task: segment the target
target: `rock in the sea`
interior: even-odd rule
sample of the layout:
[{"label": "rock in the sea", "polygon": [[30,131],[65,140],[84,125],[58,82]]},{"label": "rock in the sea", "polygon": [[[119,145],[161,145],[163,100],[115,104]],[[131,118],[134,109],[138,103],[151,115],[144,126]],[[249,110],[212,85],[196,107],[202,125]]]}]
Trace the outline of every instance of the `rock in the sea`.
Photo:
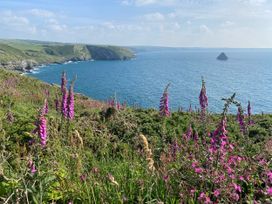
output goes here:
[{"label": "rock in the sea", "polygon": [[224,61],[228,60],[228,58],[224,52],[222,52],[217,58],[217,60],[221,60]]}]

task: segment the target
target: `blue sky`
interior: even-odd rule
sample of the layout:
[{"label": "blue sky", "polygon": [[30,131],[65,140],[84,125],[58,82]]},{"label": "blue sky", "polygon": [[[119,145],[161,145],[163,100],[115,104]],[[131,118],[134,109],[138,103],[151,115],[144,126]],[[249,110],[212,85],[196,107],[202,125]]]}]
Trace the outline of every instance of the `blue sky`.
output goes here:
[{"label": "blue sky", "polygon": [[130,45],[149,45],[183,47],[272,47],[272,0],[76,0],[0,0],[0,25],[1,27],[0,38],[7,38],[30,39],[52,41],[84,43],[99,44]]}]

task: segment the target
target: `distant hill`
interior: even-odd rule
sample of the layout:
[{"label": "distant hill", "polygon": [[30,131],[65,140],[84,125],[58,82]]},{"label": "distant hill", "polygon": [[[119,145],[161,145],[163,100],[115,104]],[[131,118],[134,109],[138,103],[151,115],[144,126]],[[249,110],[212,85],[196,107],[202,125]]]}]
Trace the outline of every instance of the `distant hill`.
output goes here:
[{"label": "distant hill", "polygon": [[0,67],[8,69],[23,71],[31,69],[35,66],[43,64],[58,63],[62,63],[66,61],[81,61],[94,59],[95,60],[125,60],[133,58],[134,56],[133,52],[128,48],[120,47],[116,46],[98,45],[76,44],[65,43],[49,42],[36,41],[30,40],[0,40]]}]

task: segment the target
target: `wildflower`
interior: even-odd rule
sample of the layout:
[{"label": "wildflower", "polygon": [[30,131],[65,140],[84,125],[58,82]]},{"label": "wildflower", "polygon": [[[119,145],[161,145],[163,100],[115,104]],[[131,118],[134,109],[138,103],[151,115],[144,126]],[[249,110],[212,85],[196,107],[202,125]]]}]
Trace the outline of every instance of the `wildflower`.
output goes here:
[{"label": "wildflower", "polygon": [[268,179],[272,185],[272,171],[271,171],[267,173]]},{"label": "wildflower", "polygon": [[169,175],[164,175],[163,178],[164,182],[168,182],[169,180]]},{"label": "wildflower", "polygon": [[215,197],[218,197],[220,194],[220,192],[217,188],[213,193]]},{"label": "wildflower", "polygon": [[234,188],[237,193],[241,193],[242,191],[241,186],[235,183],[233,183],[233,186]]},{"label": "wildflower", "polygon": [[206,90],[205,83],[204,79],[202,77],[202,86],[199,97],[199,101],[201,109],[201,112],[204,117],[206,110],[208,106],[208,99],[206,94]]},{"label": "wildflower", "polygon": [[74,97],[73,86],[73,82],[70,86],[69,93],[67,101],[67,106],[68,118],[72,120],[74,117]]},{"label": "wildflower", "polygon": [[241,133],[242,131],[244,133],[246,128],[245,125],[244,120],[244,116],[242,108],[239,106],[238,109],[237,116],[237,120],[240,126]]},{"label": "wildflower", "polygon": [[35,174],[37,171],[37,170],[33,161],[31,159],[28,164],[28,165],[30,169],[31,174]]},{"label": "wildflower", "polygon": [[206,195],[206,194],[202,192],[198,198],[198,200],[202,201],[204,204],[211,204],[212,203],[209,197],[209,196]]},{"label": "wildflower", "polygon": [[191,124],[190,124],[188,128],[187,129],[185,136],[185,140],[186,139],[188,140],[192,138],[193,132]]},{"label": "wildflower", "polygon": [[62,94],[62,114],[64,118],[67,118],[68,114],[67,107],[67,100],[68,96],[67,95],[67,90],[65,86]]},{"label": "wildflower", "polygon": [[223,117],[217,129],[213,132],[211,140],[211,145],[209,149],[210,152],[213,153],[220,148],[222,153],[227,149],[225,148],[228,143],[228,140],[226,127],[227,121],[226,116],[223,116]]},{"label": "wildflower", "polygon": [[148,142],[146,138],[143,134],[139,134],[141,135],[139,136],[142,141],[144,149],[145,155],[146,155],[146,159],[148,163],[148,168],[150,171],[154,171],[155,169],[154,165],[154,161],[152,157],[152,152],[150,148],[149,147]]},{"label": "wildflower", "polygon": [[80,179],[82,182],[86,181],[87,177],[87,175],[86,174],[82,174],[81,176],[80,174]]},{"label": "wildflower", "polygon": [[269,187],[267,190],[267,194],[270,196],[272,196],[272,187]]},{"label": "wildflower", "polygon": [[62,94],[66,89],[67,80],[66,77],[66,73],[64,72],[62,73],[61,84],[61,88]]},{"label": "wildflower", "polygon": [[238,202],[240,198],[238,194],[236,193],[232,193],[231,195],[231,199],[232,199],[237,202],[237,200]]},{"label": "wildflower", "polygon": [[44,115],[48,113],[48,108],[49,110],[48,106],[48,102],[46,98],[44,101],[44,105],[41,110],[41,115]]},{"label": "wildflower", "polygon": [[171,85],[169,84],[168,84],[165,89],[163,93],[163,95],[160,100],[160,105],[159,109],[160,111],[160,115],[163,116],[167,117],[170,116],[169,105],[168,89],[168,87]]},{"label": "wildflower", "polygon": [[253,121],[251,119],[251,104],[249,100],[248,102],[247,110],[248,118],[248,124],[251,125],[253,124]]},{"label": "wildflower", "polygon": [[199,168],[195,168],[195,173],[200,174],[204,171],[202,168],[198,167]]},{"label": "wildflower", "polygon": [[194,195],[196,191],[196,189],[191,189],[190,192],[191,197],[194,197]]},{"label": "wildflower", "polygon": [[180,148],[178,143],[177,140],[174,140],[170,146],[170,150],[171,156],[175,161],[177,153],[178,152]]},{"label": "wildflower", "polygon": [[39,119],[38,132],[40,138],[40,142],[42,147],[45,148],[46,144],[47,136],[47,129],[46,124],[47,122],[45,117],[43,116],[45,115],[41,115]]}]

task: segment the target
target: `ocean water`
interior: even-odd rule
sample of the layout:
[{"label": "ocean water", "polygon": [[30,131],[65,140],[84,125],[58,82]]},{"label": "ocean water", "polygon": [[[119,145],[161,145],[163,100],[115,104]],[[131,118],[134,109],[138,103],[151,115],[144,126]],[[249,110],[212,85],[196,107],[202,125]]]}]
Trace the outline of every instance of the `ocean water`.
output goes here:
[{"label": "ocean water", "polygon": [[[191,102],[193,107],[199,107],[198,97],[201,87],[201,76],[205,78],[207,92],[209,103],[209,111],[216,112],[221,112],[223,105],[222,98],[231,96],[235,92],[237,100],[241,102],[245,109],[249,99],[252,105],[253,113],[272,113],[272,49],[209,49],[187,48],[155,48],[139,47],[134,49],[136,54],[136,59],[125,61],[91,61],[70,63],[59,65],[50,65],[42,67],[29,75],[47,82],[59,84],[62,71],[66,71],[69,81],[77,74],[77,80],[75,86],[75,91],[79,92],[98,100],[106,100],[115,95],[121,102],[125,101],[130,105],[140,106],[146,108],[158,108],[160,98],[166,85],[170,82],[169,93],[170,106],[172,110],[177,110],[180,106],[187,110]],[[223,50],[230,59],[227,61],[219,61],[215,59]]]}]

